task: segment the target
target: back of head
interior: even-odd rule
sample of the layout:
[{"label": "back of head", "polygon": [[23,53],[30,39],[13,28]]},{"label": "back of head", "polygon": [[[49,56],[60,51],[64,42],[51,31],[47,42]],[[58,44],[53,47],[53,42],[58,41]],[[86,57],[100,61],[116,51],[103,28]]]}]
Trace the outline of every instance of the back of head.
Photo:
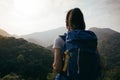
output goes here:
[{"label": "back of head", "polygon": [[68,29],[69,23],[69,17],[73,9],[69,10],[66,16],[66,26]]},{"label": "back of head", "polygon": [[79,8],[74,8],[71,13],[69,18],[70,22],[70,23],[72,30],[78,29],[83,30],[85,29],[85,25],[84,18],[83,14]]}]

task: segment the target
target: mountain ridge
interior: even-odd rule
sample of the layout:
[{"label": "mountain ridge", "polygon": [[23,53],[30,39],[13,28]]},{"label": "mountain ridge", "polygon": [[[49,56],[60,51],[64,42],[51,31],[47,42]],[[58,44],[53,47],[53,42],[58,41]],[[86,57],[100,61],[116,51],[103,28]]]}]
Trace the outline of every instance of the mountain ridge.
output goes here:
[{"label": "mountain ridge", "polygon": [[[41,45],[45,47],[47,47],[53,44],[54,40],[57,36],[62,35],[67,31],[65,28],[66,27],[62,27],[58,28],[55,29],[51,30],[50,30],[43,32],[39,32],[26,35],[22,36],[21,37],[31,42]],[[103,35],[100,35],[101,32],[105,32],[103,33],[105,34],[109,33],[110,34],[116,33],[118,31],[115,31],[109,28],[99,28],[93,27],[88,30],[90,30],[96,32],[97,32],[97,35],[98,33],[101,37]]]},{"label": "mountain ridge", "polygon": [[[55,28],[57,29],[50,30],[43,32],[38,32],[26,35],[22,36],[21,37],[31,42],[35,43],[34,40],[39,43],[36,43],[40,45],[41,45],[45,47],[46,47],[52,44],[54,40],[58,35],[63,34],[64,34],[65,31],[66,33],[66,29],[63,27],[59,27],[61,28]],[[31,39],[34,41],[29,40]]]},{"label": "mountain ridge", "polygon": [[2,29],[0,29],[0,35],[3,36],[7,37],[11,37],[11,35],[9,33]]}]

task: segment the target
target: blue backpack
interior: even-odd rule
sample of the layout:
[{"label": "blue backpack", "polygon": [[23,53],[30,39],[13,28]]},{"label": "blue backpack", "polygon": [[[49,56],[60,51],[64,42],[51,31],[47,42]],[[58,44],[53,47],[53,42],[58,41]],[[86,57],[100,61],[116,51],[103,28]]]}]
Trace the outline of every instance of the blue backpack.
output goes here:
[{"label": "blue backpack", "polygon": [[97,38],[95,34],[91,31],[81,30],[72,30],[74,31],[70,31],[64,35],[60,36],[65,42],[65,44],[63,50],[64,54],[63,55],[63,60],[64,64],[63,66],[63,70],[60,74],[59,72],[59,77],[62,77],[58,79],[55,80],[96,80],[100,72],[99,65],[99,56],[97,50]]}]

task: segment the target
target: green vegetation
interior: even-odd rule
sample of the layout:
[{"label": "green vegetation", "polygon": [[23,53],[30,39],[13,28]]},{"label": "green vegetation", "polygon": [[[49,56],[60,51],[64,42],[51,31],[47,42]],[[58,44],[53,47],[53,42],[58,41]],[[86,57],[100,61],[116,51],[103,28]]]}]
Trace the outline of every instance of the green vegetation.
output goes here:
[{"label": "green vegetation", "polygon": [[[28,80],[46,80],[47,74],[52,71],[51,65],[53,61],[51,60],[53,59],[52,52],[50,50],[46,49],[43,47],[36,45],[32,43],[30,43],[25,40],[21,38],[22,39],[16,39],[13,37],[4,37],[0,36],[0,78],[3,78],[3,80],[18,80],[20,79],[10,79],[14,77],[15,78],[15,75],[18,75],[21,79]],[[15,74],[10,74],[13,73]],[[12,77],[10,76],[13,75]]]},{"label": "green vegetation", "polygon": [[2,80],[20,80],[20,77],[17,75],[13,73],[11,73],[7,75],[2,78]]},{"label": "green vegetation", "polygon": [[102,75],[102,79],[100,80],[120,80],[120,33],[114,31],[110,29],[97,29],[97,28],[93,30],[96,34],[98,37],[98,48],[99,52],[101,55],[103,60],[102,61],[104,62],[105,66],[105,68]]}]

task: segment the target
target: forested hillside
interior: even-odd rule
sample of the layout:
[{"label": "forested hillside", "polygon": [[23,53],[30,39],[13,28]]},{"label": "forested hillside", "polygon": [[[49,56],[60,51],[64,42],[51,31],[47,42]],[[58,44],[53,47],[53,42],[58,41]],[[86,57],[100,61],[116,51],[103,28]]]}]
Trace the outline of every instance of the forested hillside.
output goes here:
[{"label": "forested hillside", "polygon": [[53,58],[52,53],[51,51],[46,49],[43,47],[36,45],[32,43],[30,43],[23,39],[22,38],[18,39],[17,39],[13,37],[6,37],[0,36],[0,78],[3,78],[3,80],[9,80],[5,78],[9,77],[7,76],[13,75],[15,76],[16,75],[20,78],[18,79],[9,79],[12,80],[23,80],[21,79],[28,80],[46,80],[47,74],[52,71],[51,64],[52,64],[52,60]]},{"label": "forested hillside", "polygon": [[103,75],[103,79],[101,80],[120,80],[120,33],[117,32],[107,28],[99,29],[101,28],[91,28],[90,30],[94,31],[98,37],[98,47],[99,53],[100,53],[102,57],[102,61],[104,62],[105,66],[104,74]]}]

